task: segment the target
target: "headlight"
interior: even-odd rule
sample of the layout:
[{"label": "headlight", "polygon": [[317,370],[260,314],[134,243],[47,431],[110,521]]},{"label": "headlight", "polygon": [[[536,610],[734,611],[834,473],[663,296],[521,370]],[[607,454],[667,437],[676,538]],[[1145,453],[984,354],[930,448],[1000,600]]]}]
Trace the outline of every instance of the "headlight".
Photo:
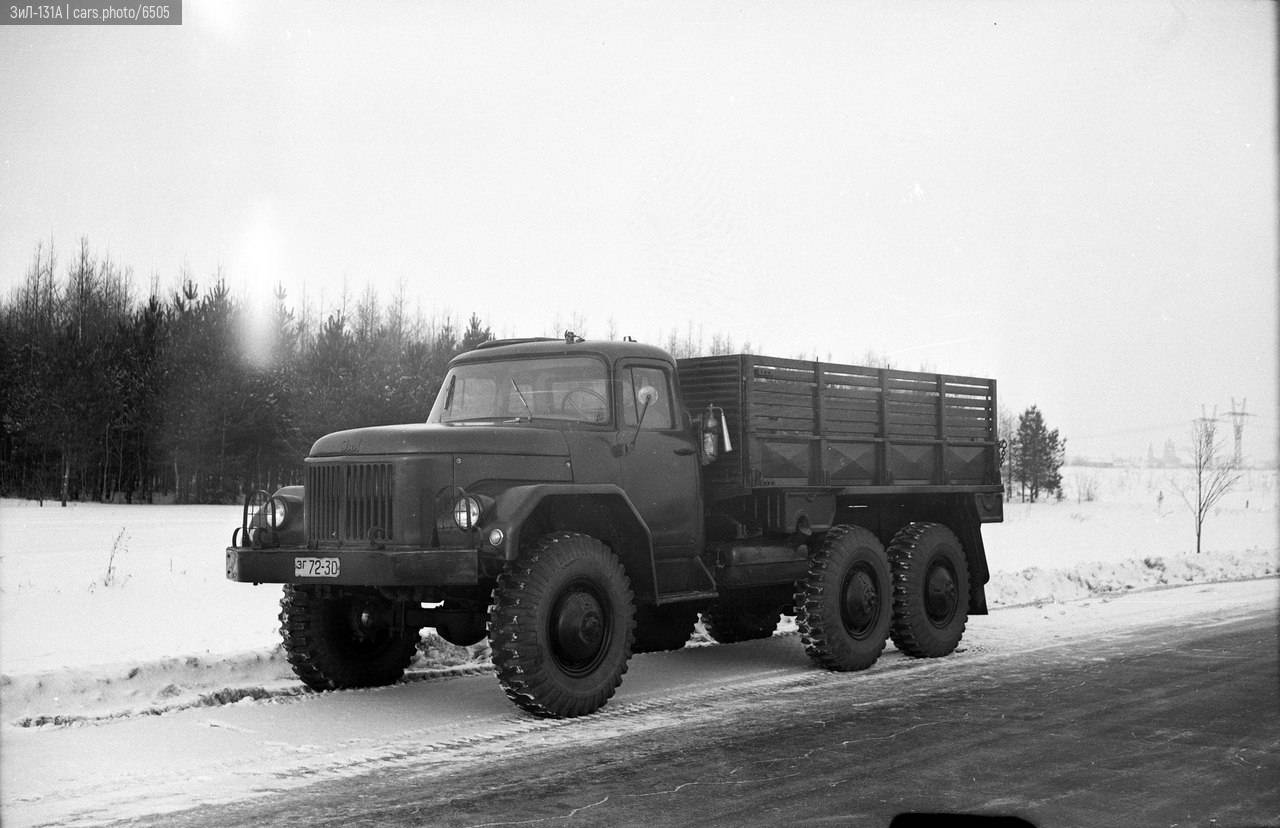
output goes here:
[{"label": "headlight", "polygon": [[274,496],[268,505],[266,512],[267,524],[274,529],[278,529],[287,522],[289,514],[289,508],[287,502],[282,498]]},{"label": "headlight", "polygon": [[453,509],[453,518],[456,525],[462,530],[471,530],[479,523],[482,509],[478,499],[470,495],[459,498],[455,503]]},{"label": "headlight", "polygon": [[280,497],[272,497],[269,501],[257,508],[256,512],[251,516],[249,524],[252,527],[267,527],[273,529],[278,529],[286,523],[289,511],[287,501]]}]

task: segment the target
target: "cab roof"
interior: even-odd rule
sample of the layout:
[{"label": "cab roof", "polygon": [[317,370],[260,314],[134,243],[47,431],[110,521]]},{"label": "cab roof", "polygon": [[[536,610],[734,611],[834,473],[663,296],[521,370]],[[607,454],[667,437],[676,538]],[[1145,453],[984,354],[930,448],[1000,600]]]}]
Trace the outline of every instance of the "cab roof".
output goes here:
[{"label": "cab roof", "polygon": [[554,356],[592,355],[604,357],[611,365],[622,358],[641,358],[659,360],[674,366],[675,360],[665,351],[656,347],[631,341],[566,339],[562,338],[539,338],[492,340],[454,358],[451,364],[456,364],[531,356],[537,357]]}]

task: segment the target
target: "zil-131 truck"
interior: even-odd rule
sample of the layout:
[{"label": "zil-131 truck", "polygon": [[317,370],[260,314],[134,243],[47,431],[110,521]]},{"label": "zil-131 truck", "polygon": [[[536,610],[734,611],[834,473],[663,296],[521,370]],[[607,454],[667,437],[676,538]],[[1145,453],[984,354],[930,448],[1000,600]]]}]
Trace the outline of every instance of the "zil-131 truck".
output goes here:
[{"label": "zil-131 truck", "polygon": [[592,342],[567,333],[564,339],[496,340],[453,359],[426,423],[344,430],[318,439],[305,461],[305,485],[250,495],[226,556],[226,576],[236,582],[283,584],[280,618],[284,652],[299,678],[315,691],[387,685],[404,676],[426,627],[458,646],[489,640],[496,676],[510,701],[536,715],[567,718],[594,712],[614,696],[633,654],[681,648],[700,617],[708,636],[722,644],[769,637],[784,615],[794,615],[804,650],[822,668],[847,672],[871,667],[891,638],[898,650],[915,657],[942,657],[956,649],[970,615],[986,614],[987,564],[980,525],[1003,520],[994,380],[740,354],[675,360],[663,350],[629,341]]}]

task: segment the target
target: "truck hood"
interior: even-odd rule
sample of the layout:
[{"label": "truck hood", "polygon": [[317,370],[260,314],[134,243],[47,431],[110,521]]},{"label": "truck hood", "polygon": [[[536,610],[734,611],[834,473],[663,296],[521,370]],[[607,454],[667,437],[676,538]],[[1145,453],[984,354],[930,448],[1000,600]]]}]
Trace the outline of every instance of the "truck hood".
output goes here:
[{"label": "truck hood", "polygon": [[449,426],[438,424],[413,424],[352,429],[329,434],[316,441],[310,452],[311,457],[366,455],[446,453],[477,453],[567,457],[569,453],[566,440],[560,431],[536,428],[501,426]]}]

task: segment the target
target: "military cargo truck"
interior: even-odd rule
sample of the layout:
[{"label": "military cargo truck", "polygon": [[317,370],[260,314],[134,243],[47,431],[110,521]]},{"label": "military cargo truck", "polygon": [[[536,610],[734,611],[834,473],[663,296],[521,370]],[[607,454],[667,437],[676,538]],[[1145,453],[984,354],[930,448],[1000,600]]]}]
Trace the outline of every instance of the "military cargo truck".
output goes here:
[{"label": "military cargo truck", "polygon": [[314,690],[386,685],[402,677],[426,627],[454,644],[471,645],[488,637],[498,681],[513,703],[539,716],[569,717],[592,713],[612,698],[634,653],[681,648],[700,619],[711,638],[728,644],[772,635],[782,615],[795,615],[804,649],[819,666],[836,671],[862,670],[874,664],[889,639],[909,656],[942,657],[957,648],[969,616],[985,614],[988,570],[980,526],[1003,519],[994,380],[740,354],[676,360],[660,349],[628,341],[588,342],[568,333],[564,339],[494,341],[454,358],[426,423],[339,431],[317,440],[305,462],[305,485],[250,495],[226,556],[226,575],[235,582],[283,584],[280,618],[284,649],[298,677]]}]

